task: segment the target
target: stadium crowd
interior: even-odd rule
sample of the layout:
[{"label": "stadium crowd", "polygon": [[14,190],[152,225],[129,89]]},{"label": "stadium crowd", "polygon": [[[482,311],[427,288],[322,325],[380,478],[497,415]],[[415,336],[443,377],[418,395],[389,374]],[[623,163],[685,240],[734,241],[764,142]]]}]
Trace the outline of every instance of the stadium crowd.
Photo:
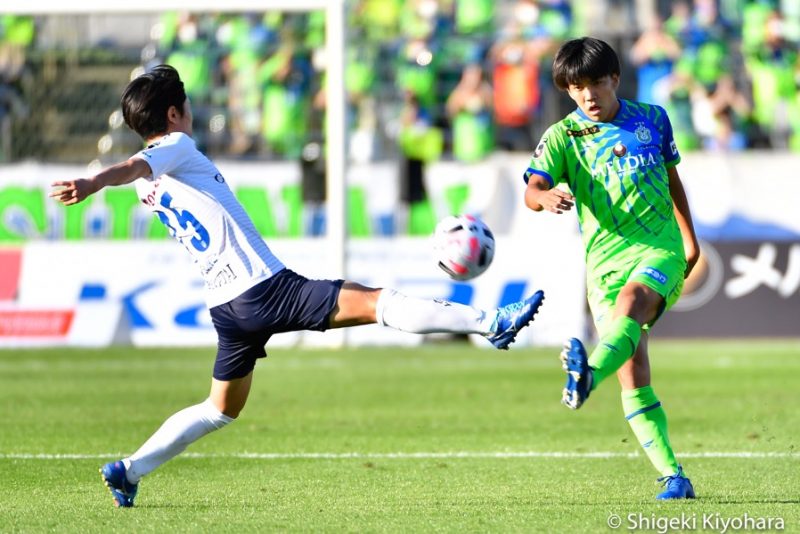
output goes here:
[{"label": "stadium crowd", "polygon": [[[529,151],[544,127],[572,105],[551,86],[549,70],[553,52],[565,39],[581,34],[604,34],[622,51],[628,69],[637,71],[633,82],[621,88],[621,95],[665,106],[672,116],[679,144],[684,149],[739,150],[754,146],[800,150],[800,66],[796,49],[800,36],[800,2],[695,0],[691,2],[615,1],[591,3],[560,0],[518,0],[501,3],[483,0],[359,0],[350,5],[346,87],[350,100],[351,158],[365,160],[393,156],[397,150],[408,162],[405,168],[414,176],[422,162],[451,157],[464,162],[478,161],[495,150]],[[234,154],[258,153],[288,158],[315,156],[320,151],[306,148],[321,142],[324,113],[324,19],[321,13],[286,15],[273,13],[263,16],[200,16],[168,14],[159,23],[150,63],[165,61],[177,66],[188,80],[193,101],[227,108],[228,150]]]},{"label": "stadium crowd", "polygon": [[[621,86],[619,95],[664,106],[669,111],[681,149],[737,150],[762,147],[800,151],[800,63],[797,50],[800,39],[800,1],[730,0],[569,2],[564,0],[356,0],[349,3],[346,87],[349,99],[350,157],[358,161],[401,156],[412,178],[424,163],[446,157],[474,163],[496,150],[530,151],[544,127],[570,108],[571,103],[551,86],[549,70],[553,52],[564,39],[583,34],[600,35],[617,47],[632,81]],[[161,15],[151,31],[151,41],[141,49],[142,69],[165,62],[178,68],[196,110],[199,141],[210,153],[283,159],[305,158],[310,166],[323,153],[325,62],[323,13],[199,14],[169,12]],[[26,50],[36,47],[36,18],[6,15],[0,18],[0,128],[10,133],[9,121],[24,120],[29,111],[19,86]],[[8,161],[9,147],[0,146]]]}]

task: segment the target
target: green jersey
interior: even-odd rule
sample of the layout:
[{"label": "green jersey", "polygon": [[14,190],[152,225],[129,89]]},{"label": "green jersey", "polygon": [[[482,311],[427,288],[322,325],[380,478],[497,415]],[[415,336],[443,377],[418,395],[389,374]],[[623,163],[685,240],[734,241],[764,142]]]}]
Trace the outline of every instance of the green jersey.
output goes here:
[{"label": "green jersey", "polygon": [[594,122],[578,108],[547,130],[536,148],[524,178],[526,183],[533,174],[545,177],[552,187],[564,182],[576,198],[575,206],[586,251],[587,268],[592,270],[622,255],[627,249],[639,250],[643,247],[660,249],[683,257],[684,253],[680,231],[674,215],[667,168],[676,165],[680,160],[667,114],[662,107],[620,99],[620,108],[611,122]]}]

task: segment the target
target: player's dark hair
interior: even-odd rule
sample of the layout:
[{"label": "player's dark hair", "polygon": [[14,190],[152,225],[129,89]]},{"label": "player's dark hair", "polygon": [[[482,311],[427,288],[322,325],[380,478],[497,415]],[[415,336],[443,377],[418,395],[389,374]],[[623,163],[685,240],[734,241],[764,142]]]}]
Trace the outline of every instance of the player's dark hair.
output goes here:
[{"label": "player's dark hair", "polygon": [[183,115],[183,107],[186,97],[184,86],[177,71],[169,65],[159,65],[139,76],[130,82],[122,94],[121,103],[125,123],[145,140],[166,132],[168,128],[167,117],[167,112],[171,106],[175,106],[181,116]]},{"label": "player's dark hair", "polygon": [[620,63],[617,55],[607,42],[588,36],[568,41],[561,46],[557,52],[553,64],[553,79],[557,88],[565,90],[572,84],[577,84],[585,80],[594,81],[607,76],[620,74]]}]

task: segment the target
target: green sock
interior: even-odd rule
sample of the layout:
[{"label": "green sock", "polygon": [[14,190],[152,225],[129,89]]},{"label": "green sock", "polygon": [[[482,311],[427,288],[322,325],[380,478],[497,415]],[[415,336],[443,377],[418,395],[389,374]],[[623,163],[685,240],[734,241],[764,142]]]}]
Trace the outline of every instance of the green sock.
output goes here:
[{"label": "green sock", "polygon": [[592,389],[595,389],[599,383],[609,376],[613,375],[635,352],[641,336],[641,326],[634,320],[627,316],[623,316],[613,320],[613,321],[588,359],[589,366],[594,369]]},{"label": "green sock", "polygon": [[666,414],[650,385],[642,388],[622,391],[622,404],[626,419],[651,462],[663,477],[675,474],[679,468],[668,438]]}]

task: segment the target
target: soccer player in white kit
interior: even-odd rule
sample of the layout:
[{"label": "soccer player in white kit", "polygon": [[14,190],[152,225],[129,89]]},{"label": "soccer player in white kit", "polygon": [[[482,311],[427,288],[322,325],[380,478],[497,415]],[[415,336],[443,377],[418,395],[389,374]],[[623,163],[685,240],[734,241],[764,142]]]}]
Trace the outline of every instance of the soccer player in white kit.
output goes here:
[{"label": "soccer player in white kit", "polygon": [[499,349],[507,349],[521,329],[530,323],[545,297],[540,290],[527,299],[489,312],[460,304],[431,299],[412,298],[390,289],[370,288],[347,280],[310,280],[288,269],[273,255],[214,164],[198,150],[192,137],[192,110],[176,69],[163,64],[131,81],[121,98],[125,123],[142,137],[147,146],[128,160],[105,169],[91,178],[54,182],[50,196],[67,206],[76,204],[105,187],[134,183],[139,197],[193,257],[205,282],[205,297],[219,339],[209,398],[174,414],[131,456],[105,465],[99,470],[118,507],[132,507],[140,479],[205,435],[232,422],[244,407],[250,390],[256,359],[266,357],[264,346],[273,333],[334,328],[376,323],[404,331],[418,333],[475,333],[483,335]]}]

